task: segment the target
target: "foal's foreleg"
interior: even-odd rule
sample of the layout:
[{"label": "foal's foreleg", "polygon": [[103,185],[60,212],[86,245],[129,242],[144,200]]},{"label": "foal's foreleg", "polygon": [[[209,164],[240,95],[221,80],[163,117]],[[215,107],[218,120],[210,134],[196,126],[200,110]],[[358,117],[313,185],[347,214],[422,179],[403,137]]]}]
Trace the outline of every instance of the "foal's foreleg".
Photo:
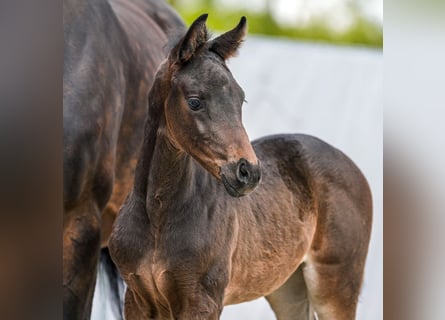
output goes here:
[{"label": "foal's foreleg", "polygon": [[[204,265],[197,264],[193,261],[192,263],[185,263],[174,265],[170,265],[170,270],[164,272],[159,279],[163,286],[165,295],[168,299],[174,320],[218,320],[222,311],[225,287],[227,286],[229,273],[227,269],[228,264],[226,260],[222,259],[212,265],[208,264]],[[196,253],[194,256],[199,257]]]},{"label": "foal's foreleg", "polygon": [[125,293],[124,310],[125,320],[156,320],[161,319],[157,311],[151,302],[146,300],[142,298],[135,292],[128,288]]},{"label": "foal's foreleg", "polygon": [[207,295],[201,295],[191,294],[185,297],[181,301],[177,300],[168,305],[155,304],[149,295],[141,295],[129,289],[127,289],[125,296],[125,319],[128,320],[184,320],[218,320],[222,311],[223,306],[218,304]]},{"label": "foal's foreleg", "polygon": [[187,320],[191,319],[198,320],[218,320],[221,314],[223,306],[216,304],[213,300],[207,297],[199,297],[196,301],[191,300],[189,305],[174,316],[174,320]]},{"label": "foal's foreleg", "polygon": [[175,320],[187,320],[191,319],[198,320],[219,320],[223,307],[223,300],[224,290],[223,286],[220,290],[209,290],[200,283],[194,286],[194,289],[181,292],[180,296],[178,296],[178,303],[172,304],[173,314]]}]

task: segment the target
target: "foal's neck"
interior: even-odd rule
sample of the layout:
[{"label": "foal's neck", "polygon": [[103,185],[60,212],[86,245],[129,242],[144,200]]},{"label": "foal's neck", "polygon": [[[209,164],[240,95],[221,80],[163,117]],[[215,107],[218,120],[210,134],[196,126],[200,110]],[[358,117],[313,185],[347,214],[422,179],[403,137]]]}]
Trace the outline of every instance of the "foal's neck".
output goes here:
[{"label": "foal's neck", "polygon": [[173,145],[165,134],[164,130],[160,129],[158,135],[154,151],[152,164],[148,178],[147,201],[152,201],[154,200],[163,202],[165,208],[165,204],[172,202],[176,203],[186,201],[193,197],[196,184],[196,175],[198,170],[197,165],[193,159],[186,153],[179,150]]}]

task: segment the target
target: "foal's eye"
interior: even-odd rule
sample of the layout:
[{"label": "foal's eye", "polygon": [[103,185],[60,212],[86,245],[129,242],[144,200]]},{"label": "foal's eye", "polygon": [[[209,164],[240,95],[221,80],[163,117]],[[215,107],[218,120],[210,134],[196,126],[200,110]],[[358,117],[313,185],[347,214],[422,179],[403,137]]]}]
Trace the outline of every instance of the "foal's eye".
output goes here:
[{"label": "foal's eye", "polygon": [[202,108],[202,104],[199,98],[193,97],[189,98],[188,98],[187,102],[191,110],[196,111]]}]

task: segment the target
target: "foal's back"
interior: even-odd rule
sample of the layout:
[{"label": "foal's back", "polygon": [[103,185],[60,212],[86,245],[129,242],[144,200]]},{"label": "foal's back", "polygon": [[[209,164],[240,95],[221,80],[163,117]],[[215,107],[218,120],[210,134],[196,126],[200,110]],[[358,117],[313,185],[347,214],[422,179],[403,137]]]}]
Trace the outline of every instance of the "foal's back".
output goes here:
[{"label": "foal's back", "polygon": [[259,292],[267,297],[279,319],[293,319],[304,314],[308,316],[310,300],[320,319],[353,319],[359,294],[370,235],[372,218],[372,201],[368,183],[356,165],[339,150],[312,136],[297,134],[268,136],[252,142],[254,149],[262,165],[263,179],[257,190],[243,200],[251,204],[248,210],[238,215],[240,226],[238,245],[233,258],[232,278],[226,291],[225,303],[230,304],[257,298]]}]

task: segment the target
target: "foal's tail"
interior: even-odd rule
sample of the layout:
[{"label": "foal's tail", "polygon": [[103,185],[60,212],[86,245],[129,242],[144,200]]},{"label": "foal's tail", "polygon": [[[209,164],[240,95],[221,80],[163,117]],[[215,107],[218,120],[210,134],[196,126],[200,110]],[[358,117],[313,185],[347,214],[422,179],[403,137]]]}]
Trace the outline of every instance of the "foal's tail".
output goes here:
[{"label": "foal's tail", "polygon": [[92,320],[101,320],[105,319],[110,320],[123,320],[123,308],[125,285],[115,265],[110,256],[108,248],[102,248],[100,254],[100,259],[98,267],[97,277],[91,317]]}]

